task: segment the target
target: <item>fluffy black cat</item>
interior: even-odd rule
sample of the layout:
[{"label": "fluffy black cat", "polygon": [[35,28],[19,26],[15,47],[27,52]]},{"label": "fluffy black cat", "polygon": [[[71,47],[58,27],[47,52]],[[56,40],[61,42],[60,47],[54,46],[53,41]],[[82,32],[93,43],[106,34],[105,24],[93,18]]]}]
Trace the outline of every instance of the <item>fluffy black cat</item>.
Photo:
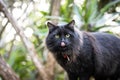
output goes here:
[{"label": "fluffy black cat", "polygon": [[96,80],[118,80],[118,79],[120,76],[120,39],[112,35],[106,33],[94,32],[95,33],[85,32],[79,31],[78,29],[74,27],[75,25],[75,21],[73,20],[69,23],[64,25],[58,26],[60,25],[55,25],[49,22],[47,24],[49,31],[48,35],[46,39],[46,45],[49,51],[51,51],[59,64],[63,67],[68,74],[69,80],[79,80],[77,79],[84,80],[89,80],[89,79],[92,75],[95,79]]}]

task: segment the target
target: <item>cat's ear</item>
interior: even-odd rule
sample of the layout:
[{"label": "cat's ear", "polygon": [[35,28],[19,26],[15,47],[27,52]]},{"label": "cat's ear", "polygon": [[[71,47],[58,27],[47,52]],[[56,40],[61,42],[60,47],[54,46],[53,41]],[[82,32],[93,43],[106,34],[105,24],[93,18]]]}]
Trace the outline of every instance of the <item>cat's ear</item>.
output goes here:
[{"label": "cat's ear", "polygon": [[55,25],[50,22],[47,22],[47,27],[48,25],[49,30],[51,30],[55,27],[57,27]]},{"label": "cat's ear", "polygon": [[75,21],[73,20],[67,24],[68,27],[73,28],[74,28],[75,24]]}]

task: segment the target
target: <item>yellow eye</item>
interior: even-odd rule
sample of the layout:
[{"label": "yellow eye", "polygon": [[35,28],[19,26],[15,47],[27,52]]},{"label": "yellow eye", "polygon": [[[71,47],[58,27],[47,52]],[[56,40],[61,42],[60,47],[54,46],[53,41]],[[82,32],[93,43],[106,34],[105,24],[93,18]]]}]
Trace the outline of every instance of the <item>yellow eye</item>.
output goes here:
[{"label": "yellow eye", "polygon": [[70,36],[70,34],[66,34],[66,38],[69,38]]},{"label": "yellow eye", "polygon": [[57,39],[61,37],[59,35],[55,35],[55,39],[56,37]]}]

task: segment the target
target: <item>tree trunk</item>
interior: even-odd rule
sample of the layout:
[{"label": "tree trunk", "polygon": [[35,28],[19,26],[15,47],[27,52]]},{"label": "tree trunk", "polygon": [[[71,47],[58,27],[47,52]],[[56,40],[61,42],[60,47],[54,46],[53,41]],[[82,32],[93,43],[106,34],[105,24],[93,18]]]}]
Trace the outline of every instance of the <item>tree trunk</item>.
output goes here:
[{"label": "tree trunk", "polygon": [[24,44],[24,45],[26,48],[33,62],[38,70],[40,75],[42,79],[43,80],[49,80],[49,79],[44,67],[40,61],[36,52],[34,46],[30,41],[24,34],[22,26],[19,26],[17,23],[17,22],[13,17],[8,11],[6,6],[2,0],[0,0],[0,11],[2,11],[11,23],[12,24],[14,29],[15,29],[17,33],[20,37],[22,41]]},{"label": "tree trunk", "polygon": [[19,78],[10,67],[1,56],[0,54],[0,75],[3,79],[4,80],[21,80]]},{"label": "tree trunk", "polygon": [[[58,18],[60,14],[60,4],[61,0],[51,0],[51,7],[50,12],[51,10],[50,15],[57,18],[52,19],[52,22],[55,24],[57,24],[59,19]],[[46,67],[49,77],[50,80],[54,80],[55,72],[55,68],[56,62],[52,54],[52,53],[51,54],[49,51],[48,56],[47,60],[48,58]]]},{"label": "tree trunk", "polygon": [[58,18],[60,14],[60,6],[61,0],[51,0],[51,7],[50,12],[51,10],[50,15],[56,18],[52,19],[52,20],[56,25],[58,22]]}]

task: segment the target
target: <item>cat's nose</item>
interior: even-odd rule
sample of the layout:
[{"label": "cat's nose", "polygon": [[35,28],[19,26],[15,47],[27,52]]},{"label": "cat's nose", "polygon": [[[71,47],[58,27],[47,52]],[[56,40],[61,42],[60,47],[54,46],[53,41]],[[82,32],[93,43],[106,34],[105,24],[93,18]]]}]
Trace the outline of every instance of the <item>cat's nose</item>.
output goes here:
[{"label": "cat's nose", "polygon": [[65,42],[61,42],[61,47],[65,47],[66,46]]}]

